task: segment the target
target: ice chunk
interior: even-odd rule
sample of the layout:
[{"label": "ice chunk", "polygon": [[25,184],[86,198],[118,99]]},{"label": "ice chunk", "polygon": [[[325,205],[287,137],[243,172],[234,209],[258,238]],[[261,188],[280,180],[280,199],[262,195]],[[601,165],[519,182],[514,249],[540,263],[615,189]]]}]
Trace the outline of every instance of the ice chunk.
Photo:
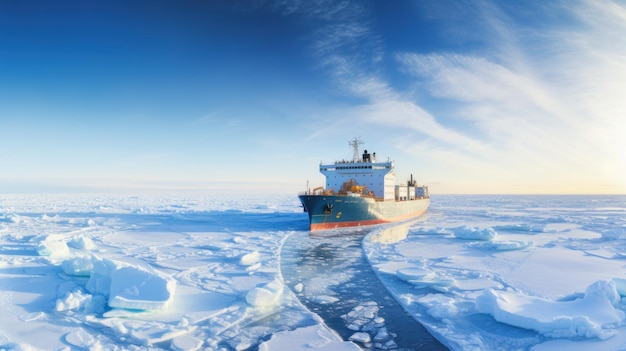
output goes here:
[{"label": "ice chunk", "polygon": [[65,311],[74,309],[78,309],[82,305],[83,305],[86,300],[91,298],[92,295],[84,294],[80,291],[68,292],[63,298],[56,300],[56,306],[55,311]]},{"label": "ice chunk", "polygon": [[108,259],[101,259],[93,257],[93,269],[86,288],[93,294],[98,294],[107,297],[109,306],[115,308],[149,310],[162,310],[167,308],[175,293],[176,281],[157,272]]},{"label": "ice chunk", "polygon": [[316,295],[311,297],[313,301],[314,301],[320,304],[331,304],[336,302],[340,300],[336,297],[329,295]]},{"label": "ice chunk", "polygon": [[350,341],[353,341],[361,343],[369,343],[371,342],[371,338],[369,334],[364,332],[359,332],[355,333],[351,336],[349,338]]},{"label": "ice chunk", "polygon": [[499,242],[494,242],[494,248],[497,250],[503,251],[512,250],[519,250],[527,248],[532,246],[535,244],[531,241],[497,241]]},{"label": "ice chunk", "polygon": [[256,287],[248,292],[246,296],[246,300],[250,306],[270,306],[276,304],[282,294],[284,288],[282,283],[277,279],[260,287]]},{"label": "ice chunk", "polygon": [[101,295],[108,298],[110,293],[111,277],[111,272],[116,269],[117,263],[109,259],[101,259],[95,256],[92,256],[92,262],[93,268],[91,272],[89,281],[87,283],[86,287],[89,292],[95,295]]},{"label": "ice chunk", "polygon": [[147,310],[162,310],[166,309],[173,298],[177,281],[168,278],[156,272],[147,270],[141,267],[135,266],[129,266],[114,270],[111,274],[111,285],[108,306],[116,308]]},{"label": "ice chunk", "polygon": [[566,337],[570,338],[579,337],[606,339],[614,334],[616,328],[621,325],[625,317],[624,312],[614,307],[619,301],[619,296],[614,281],[598,281],[587,288],[584,298],[572,301],[554,301],[539,297],[489,289],[476,299],[476,308],[479,312],[491,314],[498,321],[518,327],[534,330],[549,337],[561,338]]},{"label": "ice chunk", "polygon": [[126,320],[122,318],[112,318],[107,320],[108,321],[102,324],[105,325],[112,329],[117,335],[128,335],[143,345],[154,345],[186,335],[187,335],[195,328],[191,327],[179,327],[164,323],[160,321],[145,321],[141,323],[138,323],[130,319]]},{"label": "ice chunk", "polygon": [[416,268],[407,268],[401,269],[396,272],[397,277],[402,280],[406,281],[417,280],[421,280],[433,276],[433,272],[429,270],[423,268],[419,268],[415,267]]},{"label": "ice chunk", "polygon": [[65,274],[72,276],[90,276],[91,272],[93,269],[93,265],[91,257],[85,256],[79,256],[63,261],[61,265],[63,270]]},{"label": "ice chunk", "polygon": [[379,328],[374,339],[377,342],[383,342],[388,340],[392,338],[391,334],[388,331],[386,327]]},{"label": "ice chunk", "polygon": [[81,250],[93,250],[97,247],[96,246],[90,238],[81,236],[77,236],[72,239],[68,244],[73,248]]},{"label": "ice chunk", "polygon": [[427,308],[427,312],[432,316],[436,318],[443,319],[447,319],[454,318],[458,312],[458,309],[453,298],[440,294],[429,294],[419,298],[418,301],[420,304]]},{"label": "ice chunk", "polygon": [[104,311],[105,301],[102,296],[94,296],[77,289],[77,290],[69,292],[62,298],[57,299],[56,303],[55,310],[59,312],[73,310],[80,310],[86,313],[101,313]]},{"label": "ice chunk", "polygon": [[441,276],[435,273],[422,268],[404,268],[406,269],[401,269],[396,272],[398,278],[412,284],[422,287],[443,288],[447,288],[455,285],[456,283],[454,278],[445,276]]},{"label": "ice chunk", "polygon": [[452,228],[455,237],[462,239],[470,240],[474,240],[489,241],[494,240],[497,234],[493,228],[484,228],[465,226],[460,226],[462,227]]},{"label": "ice chunk", "polygon": [[262,263],[258,262],[254,264],[247,267],[246,266],[246,271],[249,272],[255,271],[261,268],[261,264]]},{"label": "ice chunk", "polygon": [[468,246],[475,248],[486,250],[507,251],[527,249],[535,244],[531,241],[521,241],[511,240],[509,241],[502,241],[480,242],[473,242],[468,244]]},{"label": "ice chunk", "polygon": [[91,349],[95,350],[99,349],[103,349],[99,343],[98,343],[97,339],[82,328],[80,328],[65,335],[64,340],[69,344],[77,349]]},{"label": "ice chunk", "polygon": [[258,251],[256,251],[243,255],[240,259],[240,264],[248,266],[252,265],[258,262],[260,258],[260,255]]},{"label": "ice chunk", "polygon": [[620,296],[626,296],[626,279],[620,278],[613,278],[612,280],[614,283],[616,287],[616,289]]},{"label": "ice chunk", "polygon": [[291,331],[280,332],[272,335],[271,339],[259,345],[259,351],[286,350],[303,350],[338,351],[360,351],[361,349],[352,342],[341,341],[339,337],[323,326],[318,324],[301,328]]},{"label": "ice chunk", "polygon": [[40,256],[59,257],[66,257],[70,255],[70,251],[62,236],[58,235],[49,235],[37,246],[37,251]]},{"label": "ice chunk", "polygon": [[203,340],[189,335],[183,335],[174,338],[171,343],[170,348],[177,351],[192,351],[197,350],[201,348],[203,344]]},{"label": "ice chunk", "polygon": [[348,329],[358,332],[351,336],[350,340],[351,340],[363,343],[370,343],[373,336],[375,344],[375,348],[381,348],[383,344],[391,340],[395,336],[388,332],[385,326],[385,319],[377,315],[380,308],[375,301],[367,301],[355,307],[348,313],[341,316],[341,317],[345,322]]}]

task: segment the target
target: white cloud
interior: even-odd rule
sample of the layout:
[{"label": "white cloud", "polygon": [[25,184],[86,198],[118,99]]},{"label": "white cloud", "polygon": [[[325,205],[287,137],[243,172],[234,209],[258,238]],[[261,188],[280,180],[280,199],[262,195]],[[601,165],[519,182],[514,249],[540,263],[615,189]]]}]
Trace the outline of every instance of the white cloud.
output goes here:
[{"label": "white cloud", "polygon": [[[524,174],[529,180],[566,183],[571,182],[573,187],[587,184],[591,188],[600,183],[612,183],[614,191],[626,191],[626,183],[622,178],[626,171],[626,142],[623,136],[626,132],[626,103],[622,97],[626,88],[626,41],[621,33],[626,33],[625,8],[609,1],[584,3],[573,11],[585,22],[586,27],[555,27],[540,36],[520,30],[525,35],[543,38],[532,48],[522,46],[526,38],[514,38],[515,28],[507,28],[501,18],[490,18],[485,22],[492,24],[495,38],[507,40],[500,45],[502,53],[498,55],[474,53],[470,55],[440,52],[427,54],[405,53],[397,55],[398,61],[406,72],[414,76],[431,97],[449,104],[448,114],[472,123],[473,127],[483,133],[472,135],[470,129],[451,126],[443,127],[438,122],[444,115],[431,116],[426,110],[416,105],[410,108],[398,108],[398,102],[385,104],[373,103],[379,121],[396,126],[398,115],[429,116],[415,119],[422,121],[429,136],[455,150],[458,159],[468,157],[467,146],[482,153],[476,159],[510,168],[510,172],[500,174],[514,179]],[[474,177],[489,178],[475,169]],[[499,11],[485,11],[490,16],[500,16]],[[546,54],[532,55],[541,48],[546,48]],[[441,147],[431,149],[441,157]],[[505,53],[509,54],[507,60],[501,60]],[[411,106],[412,102],[403,102],[403,106]],[[396,117],[383,117],[392,114]]]},{"label": "white cloud", "polygon": [[[360,105],[341,109],[337,113],[344,121],[331,123],[336,128],[345,127],[358,120],[374,126],[382,126],[420,137],[396,142],[401,148],[429,158],[432,167],[451,173],[450,182],[482,185],[484,191],[497,182],[501,191],[509,183],[543,191],[567,191],[589,185],[589,191],[604,191],[594,185],[609,184],[609,191],[626,191],[626,104],[623,97],[626,86],[626,7],[621,3],[605,0],[532,5],[497,4],[486,1],[470,4],[455,4],[455,27],[468,38],[475,30],[484,46],[480,50],[384,53],[384,44],[371,25],[371,13],[366,4],[350,2],[335,3],[320,1],[310,6],[300,2],[299,12],[321,21],[313,46],[322,66],[333,76],[341,92],[365,101]],[[380,62],[389,53],[395,58],[400,70],[413,77],[417,93],[392,86],[382,73]],[[458,21],[464,5],[478,18],[472,18],[470,28]],[[536,14],[542,20],[538,29],[532,23]],[[438,19],[447,13],[436,7]],[[518,11],[520,6],[526,11],[522,20]]]}]

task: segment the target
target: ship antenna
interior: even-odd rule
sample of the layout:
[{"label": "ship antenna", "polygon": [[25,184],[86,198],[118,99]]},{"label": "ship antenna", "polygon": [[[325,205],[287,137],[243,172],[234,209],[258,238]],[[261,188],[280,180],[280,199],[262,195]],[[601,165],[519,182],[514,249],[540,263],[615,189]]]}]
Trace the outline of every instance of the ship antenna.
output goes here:
[{"label": "ship antenna", "polygon": [[353,162],[359,162],[360,160],[359,144],[360,145],[365,144],[359,138],[355,137],[354,136],[353,140],[349,141],[349,146],[350,144],[353,148]]}]

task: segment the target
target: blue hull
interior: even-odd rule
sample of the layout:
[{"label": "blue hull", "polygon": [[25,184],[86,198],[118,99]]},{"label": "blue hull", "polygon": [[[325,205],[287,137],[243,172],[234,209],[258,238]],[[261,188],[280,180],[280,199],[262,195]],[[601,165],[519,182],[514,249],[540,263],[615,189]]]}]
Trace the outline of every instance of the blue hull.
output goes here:
[{"label": "blue hull", "polygon": [[420,216],[426,211],[430,203],[430,198],[422,198],[414,200],[400,201],[378,201],[372,198],[335,195],[306,195],[298,195],[301,202],[309,217],[311,231],[318,230],[379,224],[404,220]]}]

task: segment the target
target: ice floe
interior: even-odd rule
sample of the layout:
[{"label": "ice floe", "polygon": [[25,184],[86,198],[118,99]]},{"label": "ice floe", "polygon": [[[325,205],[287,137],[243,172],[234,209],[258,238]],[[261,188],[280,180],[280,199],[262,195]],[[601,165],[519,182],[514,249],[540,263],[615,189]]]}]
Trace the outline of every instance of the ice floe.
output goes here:
[{"label": "ice floe", "polygon": [[[12,350],[75,349],[131,350],[152,349],[191,350],[358,350],[357,345],[384,350],[397,348],[393,317],[364,291],[358,293],[369,302],[347,306],[340,321],[349,329],[344,341],[297,298],[311,299],[322,308],[339,308],[349,302],[330,287],[350,289],[355,283],[350,259],[331,275],[325,274],[324,259],[335,254],[322,246],[307,255],[319,258],[308,267],[317,273],[285,283],[280,271],[282,243],[289,237],[306,234],[306,219],[295,197],[233,199],[229,197],[172,194],[147,196],[58,194],[54,195],[0,195],[0,309],[0,348]],[[451,350],[623,350],[626,343],[626,276],[624,272],[626,213],[626,197],[433,196],[431,208],[424,217],[403,227],[383,226],[357,234],[369,234],[352,254],[358,258],[363,252],[383,283],[399,304]],[[330,238],[341,246],[341,235]]]},{"label": "ice floe", "polygon": [[355,331],[348,339],[358,343],[368,348],[372,347],[375,349],[383,350],[392,349],[397,346],[393,339],[397,336],[389,332],[385,326],[385,319],[378,315],[380,308],[375,301],[368,301],[354,307],[350,312],[342,316],[347,325],[348,329]]},{"label": "ice floe", "polygon": [[271,339],[262,343],[259,347],[259,351],[282,350],[310,350],[333,351],[360,351],[361,349],[353,343],[340,341],[338,340],[338,336],[327,328],[322,328],[317,325],[312,326],[303,327],[287,332],[280,332],[272,335]]},{"label": "ice floe", "polygon": [[[439,210],[437,215],[429,215],[412,225],[405,239],[397,241],[380,240],[386,229],[374,233],[364,240],[363,249],[380,278],[403,306],[450,348],[460,350],[510,349],[549,350],[623,350],[626,344],[625,307],[626,278],[623,269],[623,259],[626,246],[620,241],[625,223],[626,197],[534,197],[517,196],[501,197],[479,196],[473,197],[443,196],[432,203]],[[583,206],[596,201],[614,205],[601,208]],[[525,207],[517,205],[522,199]],[[493,200],[493,207],[489,207],[489,200]]]},{"label": "ice floe", "polygon": [[277,279],[269,283],[264,284],[249,291],[246,295],[246,301],[252,306],[270,306],[276,304],[283,292],[284,288],[282,282]]},{"label": "ice floe", "polygon": [[[354,343],[343,341],[309,311],[302,307],[290,290],[284,288],[278,269],[278,258],[282,240],[291,233],[290,226],[302,215],[294,199],[282,200],[267,206],[257,206],[268,200],[226,201],[200,197],[156,196],[141,197],[78,195],[51,196],[7,196],[1,198],[0,215],[0,305],[6,316],[0,320],[0,348],[21,350],[70,349],[138,350],[143,349],[202,350],[244,349],[257,347],[269,350],[282,350],[282,343],[303,345],[312,350],[358,350]],[[273,319],[274,314],[284,318]],[[277,335],[267,342],[271,334]]]},{"label": "ice floe", "polygon": [[452,228],[452,232],[454,233],[454,236],[460,239],[489,241],[494,240],[498,233],[491,227],[483,228],[467,226],[460,226],[462,227]]},{"label": "ice floe", "polygon": [[557,301],[540,297],[511,292],[490,289],[476,299],[476,308],[478,312],[490,314],[500,322],[522,328],[534,330],[546,336],[554,338],[594,338],[607,339],[615,334],[615,329],[622,326],[625,317],[624,312],[617,307],[620,301],[620,296],[613,281],[598,281],[587,288],[585,294],[580,298],[569,301]]}]

